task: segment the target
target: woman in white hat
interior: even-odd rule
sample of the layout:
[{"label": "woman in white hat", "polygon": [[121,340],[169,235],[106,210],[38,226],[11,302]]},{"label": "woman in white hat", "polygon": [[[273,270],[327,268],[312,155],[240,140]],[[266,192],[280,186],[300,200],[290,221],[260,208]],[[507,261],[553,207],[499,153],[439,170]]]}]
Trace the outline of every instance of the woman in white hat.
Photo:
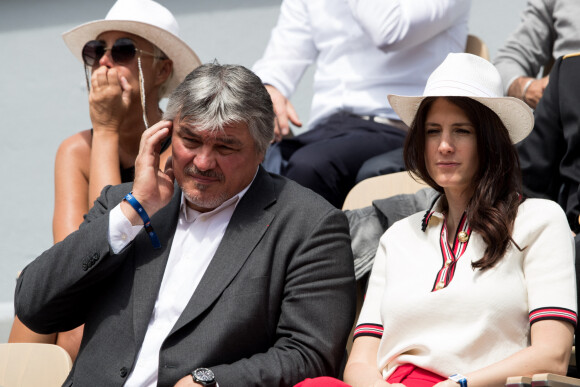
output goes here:
[{"label": "woman in white hat", "polygon": [[504,385],[508,376],[533,374],[543,372],[566,373],[577,316],[573,239],[563,210],[553,201],[522,198],[521,177],[515,144],[527,136],[533,127],[533,114],[520,100],[511,97],[503,98],[500,76],[493,65],[481,58],[467,54],[451,54],[430,76],[423,97],[388,96],[395,111],[411,128],[404,147],[406,168],[442,194],[429,211],[412,216],[392,226],[382,237],[371,275],[365,301],[356,329],[352,353],[345,372],[345,381],[355,385],[364,379],[386,385],[383,380],[411,385],[415,375],[442,385],[481,386]]},{"label": "woman in white hat", "polygon": [[[104,19],[83,24],[63,34],[65,42],[74,55],[84,63],[89,93],[89,107],[92,129],[82,131],[64,140],[57,152],[55,166],[55,207],[53,219],[53,237],[55,244],[77,228],[104,186],[133,180],[134,164],[138,151],[141,134],[148,126],[160,120],[163,115],[158,102],[169,94],[200,62],[193,50],[179,37],[178,24],[169,10],[152,0],[117,0]],[[78,350],[82,329],[72,333],[44,336],[36,335],[28,330],[16,318],[9,341],[33,341],[56,342],[66,348],[74,359]],[[163,166],[171,152],[168,141],[162,149],[161,161]]]},{"label": "woman in white hat", "polygon": [[468,54],[450,54],[430,77],[422,97],[388,96],[395,111],[410,128],[404,148],[404,157],[408,169],[442,194],[426,213],[417,213],[394,224],[382,236],[370,277],[364,304],[355,330],[353,347],[344,374],[345,383],[355,386],[386,386],[392,384],[411,386],[504,386],[507,377],[547,372],[566,374],[577,316],[573,240],[564,212],[555,202],[522,198],[519,163],[514,144],[526,137],[533,127],[533,114],[523,102],[511,97],[503,98],[500,76],[492,64],[481,58]]}]

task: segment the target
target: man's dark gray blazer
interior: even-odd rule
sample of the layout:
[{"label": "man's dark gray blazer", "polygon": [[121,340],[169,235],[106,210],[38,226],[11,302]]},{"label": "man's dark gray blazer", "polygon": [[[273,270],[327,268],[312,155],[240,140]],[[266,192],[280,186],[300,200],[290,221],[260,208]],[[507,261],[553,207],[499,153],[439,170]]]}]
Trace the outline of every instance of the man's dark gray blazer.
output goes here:
[{"label": "man's dark gray blazer", "polygon": [[[212,369],[220,386],[290,386],[307,377],[337,374],[355,311],[354,273],[347,220],[344,214],[310,191],[289,180],[266,172],[260,168],[255,180],[236,208],[222,241],[199,285],[179,319],[162,345],[159,363],[159,386],[171,386],[198,366]],[[23,270],[16,287],[15,303],[17,315],[32,330],[43,333],[68,330],[85,323],[84,336],[79,354],[65,385],[88,386],[121,386],[133,366],[148,325],[162,278],[177,223],[181,191],[177,189],[170,203],[151,218],[163,248],[154,250],[145,231],[141,231],[132,243],[117,255],[113,255],[108,242],[108,212],[132,189],[130,184],[106,187],[78,231],[48,250]]]}]

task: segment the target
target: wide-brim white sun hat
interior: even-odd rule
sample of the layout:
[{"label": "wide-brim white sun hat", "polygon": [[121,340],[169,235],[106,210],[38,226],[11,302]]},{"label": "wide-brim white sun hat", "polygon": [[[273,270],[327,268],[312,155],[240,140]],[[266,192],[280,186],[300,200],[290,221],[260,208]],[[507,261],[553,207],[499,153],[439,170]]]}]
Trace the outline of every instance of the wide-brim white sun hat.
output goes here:
[{"label": "wide-brim white sun hat", "polygon": [[201,64],[197,55],[179,36],[179,26],[172,13],[163,6],[152,0],[117,0],[104,19],[90,22],[83,24],[63,33],[63,38],[66,44],[75,56],[82,62],[82,49],[87,42],[95,39],[102,33],[108,31],[118,31],[127,32],[141,37],[147,40],[164,52],[173,63],[173,75],[169,81],[163,97],[168,96],[187,75]]},{"label": "wide-brim white sun hat", "polygon": [[514,144],[524,139],[533,130],[534,118],[532,110],[522,101],[516,98],[503,96],[503,88],[500,74],[492,63],[478,56],[465,53],[450,53],[446,58],[433,72],[428,79],[423,96],[410,96],[388,95],[388,99],[393,109],[408,126],[412,124],[420,104],[427,97],[442,97],[447,96],[468,97],[481,103],[496,113],[507,129],[511,140]]}]

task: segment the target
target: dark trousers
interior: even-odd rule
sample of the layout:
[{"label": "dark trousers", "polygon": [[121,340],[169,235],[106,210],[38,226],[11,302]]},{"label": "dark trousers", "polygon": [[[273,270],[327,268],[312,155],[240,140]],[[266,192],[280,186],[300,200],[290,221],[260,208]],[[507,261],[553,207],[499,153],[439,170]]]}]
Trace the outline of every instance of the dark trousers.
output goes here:
[{"label": "dark trousers", "polygon": [[397,148],[397,149],[375,156],[366,161],[360,168],[356,178],[356,183],[371,177],[404,171],[405,169],[403,154],[403,148]]},{"label": "dark trousers", "polygon": [[366,160],[376,155],[401,147],[406,134],[403,130],[395,127],[366,120],[344,113],[337,113],[311,130],[290,139],[285,139],[278,143],[271,146],[267,153],[264,166],[269,171],[281,174],[320,194],[337,208],[341,207],[348,192],[354,186],[357,173],[359,169]]}]

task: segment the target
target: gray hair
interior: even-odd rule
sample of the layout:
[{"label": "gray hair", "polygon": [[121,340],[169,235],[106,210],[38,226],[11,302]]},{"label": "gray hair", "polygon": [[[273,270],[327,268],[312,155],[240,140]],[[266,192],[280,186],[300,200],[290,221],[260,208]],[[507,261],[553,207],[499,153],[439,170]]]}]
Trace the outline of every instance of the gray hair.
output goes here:
[{"label": "gray hair", "polygon": [[271,98],[258,76],[243,66],[237,65],[221,65],[216,63],[202,65],[191,72],[169,97],[167,108],[163,118],[167,120],[173,120],[178,119],[193,125],[197,131],[223,131],[224,127],[236,124],[246,124],[254,141],[259,154],[263,155],[274,137],[274,113]]}]

